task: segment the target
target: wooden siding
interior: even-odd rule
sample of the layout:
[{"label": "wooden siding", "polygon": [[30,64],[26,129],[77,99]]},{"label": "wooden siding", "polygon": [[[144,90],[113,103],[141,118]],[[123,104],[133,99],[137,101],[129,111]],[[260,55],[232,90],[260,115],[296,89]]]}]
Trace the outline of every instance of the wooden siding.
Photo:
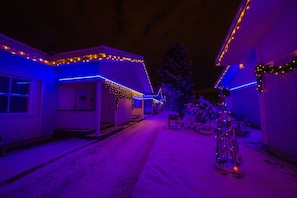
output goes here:
[{"label": "wooden siding", "polygon": [[29,98],[29,113],[5,113],[0,115],[0,127],[1,125],[0,133],[2,133],[4,144],[11,144],[37,138],[52,136],[55,125],[55,113],[57,106],[57,91],[55,83],[56,81],[54,67],[43,65],[37,62],[34,62],[22,57],[5,52],[0,50],[0,75],[30,80],[31,84]]},{"label": "wooden siding", "polygon": [[115,114],[116,108],[115,95],[109,92],[109,89],[105,87],[104,83],[102,83],[101,92],[101,122],[107,122],[114,123],[115,121]]},{"label": "wooden siding", "polygon": [[57,115],[56,124],[57,128],[79,128],[92,129],[96,129],[96,111],[57,111]]},{"label": "wooden siding", "polygon": [[257,47],[259,52],[258,57],[259,58],[258,62],[264,63],[285,64],[293,60],[293,59],[297,54],[297,16],[296,12],[297,6],[297,1],[291,1],[286,4],[285,11],[275,20],[270,29],[269,28],[262,40],[259,43]]},{"label": "wooden siding", "polygon": [[297,162],[297,96],[297,71],[295,71],[280,75],[269,74],[265,74],[264,79],[264,92],[262,97],[264,97],[265,113],[266,118],[264,124],[266,124],[266,130],[262,132],[264,132],[267,137],[267,144],[281,155],[285,156],[291,160]]},{"label": "wooden siding", "polygon": [[116,110],[115,121],[115,125],[118,126],[131,121],[132,119],[132,103],[131,99],[123,98],[118,100],[118,109]]}]

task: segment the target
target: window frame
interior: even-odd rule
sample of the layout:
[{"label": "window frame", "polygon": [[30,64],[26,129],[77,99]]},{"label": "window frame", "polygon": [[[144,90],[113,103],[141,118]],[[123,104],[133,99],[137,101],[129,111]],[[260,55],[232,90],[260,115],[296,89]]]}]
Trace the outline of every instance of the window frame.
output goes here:
[{"label": "window frame", "polygon": [[[7,98],[6,111],[0,112],[0,114],[23,114],[30,113],[30,97],[32,80],[20,77],[15,76],[11,76],[0,74],[0,77],[7,78],[9,79],[8,87],[8,91],[6,92],[1,92],[0,90],[0,96],[6,96]],[[13,109],[11,106],[11,101],[19,98],[26,98],[26,102],[25,107],[26,111],[12,111]],[[26,84],[29,84],[27,89],[26,93],[13,93],[13,80],[22,81],[26,82]]]}]

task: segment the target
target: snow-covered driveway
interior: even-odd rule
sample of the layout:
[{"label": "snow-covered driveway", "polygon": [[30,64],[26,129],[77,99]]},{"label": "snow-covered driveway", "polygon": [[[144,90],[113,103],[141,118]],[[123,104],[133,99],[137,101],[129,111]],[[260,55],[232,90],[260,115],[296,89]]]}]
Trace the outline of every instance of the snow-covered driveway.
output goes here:
[{"label": "snow-covered driveway", "polygon": [[152,116],[141,122],[104,140],[98,142],[66,156],[37,170],[34,172],[0,189],[0,193],[1,197],[91,197],[130,197],[140,174],[144,166],[159,133],[161,128],[166,124],[166,114],[164,113],[156,116]]},{"label": "snow-covered driveway", "polygon": [[231,173],[224,175],[215,170],[215,154],[216,144],[214,135],[204,135],[192,130],[181,129],[175,130],[169,130],[164,128],[160,133],[142,173],[141,174],[133,192],[133,198],[233,198],[237,197],[244,198],[297,198],[297,166],[281,159],[269,153],[262,142],[261,131],[253,129],[248,137],[238,137],[237,139],[242,157],[245,177],[241,179],[234,177]]},{"label": "snow-covered driveway", "polygon": [[37,170],[15,182],[0,188],[0,197],[61,197],[70,198],[84,197],[88,198],[97,197],[108,198],[112,197],[119,198],[125,197],[142,198],[178,198],[182,197],[189,198],[238,197],[251,198],[261,198],[265,197],[274,198],[297,198],[297,166],[270,154],[262,142],[261,131],[253,129],[248,137],[238,137],[239,148],[242,155],[245,177],[241,179],[235,178],[232,174],[222,175],[215,170],[215,135],[203,135],[195,131],[183,129],[171,130],[167,129],[167,112],[155,116],[151,117],[115,135],[70,154]]}]

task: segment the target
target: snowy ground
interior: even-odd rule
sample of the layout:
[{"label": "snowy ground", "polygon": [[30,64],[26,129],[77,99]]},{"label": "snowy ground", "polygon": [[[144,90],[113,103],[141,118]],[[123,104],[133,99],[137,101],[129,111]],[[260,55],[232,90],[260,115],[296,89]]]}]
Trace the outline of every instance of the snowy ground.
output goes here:
[{"label": "snowy ground", "polygon": [[268,153],[263,144],[261,138],[261,132],[257,130],[253,130],[248,137],[241,137],[237,138],[240,150],[243,160],[243,169],[246,177],[240,179],[236,178],[231,174],[223,175],[215,170],[215,139],[213,135],[203,135],[191,130],[166,130],[161,131],[152,152],[135,188],[133,195],[134,198],[183,197],[193,198],[200,197],[244,197],[263,198],[263,197],[276,198],[283,197],[281,198],[297,197],[297,167]]},{"label": "snowy ground", "polygon": [[91,145],[64,157],[6,186],[0,187],[0,197],[117,197],[152,198],[165,197],[176,198],[185,197],[189,198],[204,197],[248,197],[259,198],[268,197],[297,198],[297,167],[268,153],[262,143],[260,131],[253,130],[249,137],[239,137],[238,141],[243,160],[244,178],[240,179],[233,177],[232,174],[222,175],[215,170],[215,137],[211,135],[203,135],[191,130],[179,129],[170,131],[167,127],[167,114],[163,113],[149,118],[132,127],[105,140]]},{"label": "snowy ground", "polygon": [[[108,138],[83,148],[45,166],[16,181],[5,186],[0,187],[0,197],[18,197],[22,198],[26,197],[55,197],[76,198],[80,197],[84,198],[99,197],[113,197],[117,198],[124,197],[131,197],[134,187],[145,164],[162,126],[164,125],[164,121],[166,115],[159,115],[154,117],[151,117]],[[31,156],[28,150],[25,154]],[[52,143],[51,147],[59,144]],[[42,154],[52,153],[46,151]]]}]

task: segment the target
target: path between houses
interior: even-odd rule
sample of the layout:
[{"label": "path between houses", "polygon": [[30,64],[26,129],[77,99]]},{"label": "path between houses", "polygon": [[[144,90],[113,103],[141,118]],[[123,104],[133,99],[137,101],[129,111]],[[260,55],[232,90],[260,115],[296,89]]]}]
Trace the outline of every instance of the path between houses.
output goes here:
[{"label": "path between houses", "polygon": [[[42,196],[81,197],[86,197],[86,193],[91,193],[87,197],[91,197],[95,194],[100,195],[107,195],[132,194],[133,187],[144,166],[162,126],[166,124],[167,113],[150,117],[128,128],[100,141],[77,139],[72,139],[61,141],[56,141],[42,146],[38,146],[25,150],[8,153],[6,157],[0,159],[0,166],[2,187],[0,185],[0,196],[8,197],[21,196],[23,197],[32,196],[32,192],[37,193],[33,196]],[[70,193],[76,193],[64,189],[75,189],[81,187],[81,195]],[[106,186],[99,188],[93,185],[98,184],[98,179],[101,186]],[[81,181],[87,181],[89,182],[82,186]],[[32,160],[32,156],[37,160]],[[31,172],[28,174],[23,174],[27,172]]]},{"label": "path between houses", "polygon": [[[214,169],[215,157],[215,138],[211,135],[203,135],[191,130],[180,129],[176,130],[169,130],[165,122],[166,118],[164,113],[164,117],[154,116],[131,127],[127,130],[116,134],[108,138],[78,150],[55,161],[7,185],[0,187],[0,197],[88,197],[131,197],[135,198],[154,197],[220,197],[278,197],[295,198],[297,194],[297,167],[270,154],[266,151],[261,142],[261,133],[257,130],[252,131],[249,137],[243,138],[238,138],[239,145],[243,160],[244,179],[233,178],[232,174],[222,175]],[[162,130],[154,134],[160,126]]]}]

